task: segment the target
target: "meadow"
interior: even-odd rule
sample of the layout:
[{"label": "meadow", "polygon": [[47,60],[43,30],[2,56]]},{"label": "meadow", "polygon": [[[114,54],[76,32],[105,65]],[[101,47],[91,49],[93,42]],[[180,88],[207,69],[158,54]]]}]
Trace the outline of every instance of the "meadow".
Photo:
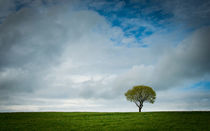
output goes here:
[{"label": "meadow", "polygon": [[183,131],[192,130],[204,131],[210,130],[210,112],[152,112],[130,113],[110,113],[88,112],[30,112],[26,113],[0,113],[0,130],[46,130],[105,130],[163,130],[185,130]]}]

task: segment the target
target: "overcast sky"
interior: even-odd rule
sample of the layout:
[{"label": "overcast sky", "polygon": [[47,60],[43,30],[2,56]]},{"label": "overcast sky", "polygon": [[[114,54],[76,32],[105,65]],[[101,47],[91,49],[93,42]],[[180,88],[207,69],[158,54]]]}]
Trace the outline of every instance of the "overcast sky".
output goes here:
[{"label": "overcast sky", "polygon": [[152,87],[157,93],[157,98],[154,104],[144,103],[143,111],[161,111],[184,110],[210,110],[210,4],[210,0],[153,0],[149,1],[143,0],[129,0],[125,1],[117,0],[61,0],[0,0],[0,112],[15,111],[91,111],[122,112],[139,111],[134,103],[126,101],[124,93],[135,85],[147,85]]}]

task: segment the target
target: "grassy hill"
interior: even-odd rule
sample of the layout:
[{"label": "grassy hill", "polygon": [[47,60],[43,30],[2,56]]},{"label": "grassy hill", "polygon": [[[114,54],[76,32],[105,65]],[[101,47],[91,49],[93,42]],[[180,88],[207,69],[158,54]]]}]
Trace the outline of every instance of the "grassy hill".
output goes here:
[{"label": "grassy hill", "polygon": [[197,130],[199,131],[210,130],[210,112],[153,112],[131,113],[107,113],[73,112],[35,112],[33,113],[0,113],[0,130],[107,130],[166,130]]}]

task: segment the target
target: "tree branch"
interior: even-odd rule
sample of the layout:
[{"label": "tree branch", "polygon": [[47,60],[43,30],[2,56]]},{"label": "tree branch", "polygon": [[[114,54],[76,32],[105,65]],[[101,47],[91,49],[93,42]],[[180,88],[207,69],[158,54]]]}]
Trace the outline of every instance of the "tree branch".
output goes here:
[{"label": "tree branch", "polygon": [[138,108],[139,107],[141,106],[139,105],[138,104],[135,100],[134,102]]}]

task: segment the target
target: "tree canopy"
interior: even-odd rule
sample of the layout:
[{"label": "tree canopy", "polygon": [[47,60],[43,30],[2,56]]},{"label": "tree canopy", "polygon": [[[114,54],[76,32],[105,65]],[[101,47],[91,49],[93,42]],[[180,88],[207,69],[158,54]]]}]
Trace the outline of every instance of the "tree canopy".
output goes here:
[{"label": "tree canopy", "polygon": [[143,106],[144,101],[145,102],[154,103],[156,98],[156,94],[154,90],[151,87],[142,85],[137,85],[139,86],[134,86],[133,88],[128,90],[125,94],[126,98],[127,98],[127,100],[135,103],[138,108],[139,106],[139,111],[140,113]]}]

